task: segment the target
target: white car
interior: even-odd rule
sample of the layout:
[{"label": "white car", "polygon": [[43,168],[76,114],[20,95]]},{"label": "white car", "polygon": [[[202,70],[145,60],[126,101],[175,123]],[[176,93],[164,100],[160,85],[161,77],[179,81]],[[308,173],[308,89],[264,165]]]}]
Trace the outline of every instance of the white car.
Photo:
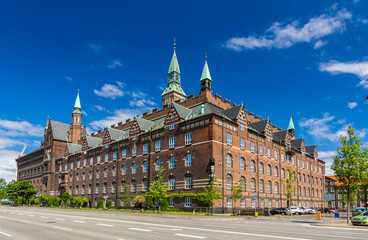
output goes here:
[{"label": "white car", "polygon": [[293,206],[289,208],[289,212],[292,214],[299,215],[303,214],[303,210],[301,208],[294,206]]},{"label": "white car", "polygon": [[317,212],[317,211],[311,208],[305,208],[306,213],[309,214],[316,214]]}]

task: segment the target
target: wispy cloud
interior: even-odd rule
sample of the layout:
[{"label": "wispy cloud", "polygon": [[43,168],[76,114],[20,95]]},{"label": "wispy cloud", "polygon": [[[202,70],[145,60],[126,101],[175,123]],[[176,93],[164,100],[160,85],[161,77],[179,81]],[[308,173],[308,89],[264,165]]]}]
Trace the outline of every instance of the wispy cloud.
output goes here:
[{"label": "wispy cloud", "polygon": [[130,106],[135,107],[139,107],[154,106],[155,104],[154,102],[148,99],[141,99],[137,100],[138,99],[134,100],[131,100],[129,103]]},{"label": "wispy cloud", "polygon": [[[278,22],[273,23],[261,36],[253,35],[245,37],[234,37],[229,39],[224,45],[224,47],[235,51],[242,51],[248,49],[273,49],[271,48],[280,49],[289,48],[298,43],[308,43],[317,41],[314,46],[318,48],[322,46],[323,42],[317,43],[319,39],[337,32],[341,31],[341,24],[338,17],[334,15],[323,14],[309,19],[308,22],[303,25],[297,20],[287,24]],[[345,10],[345,18],[351,18],[352,14]]]},{"label": "wispy cloud", "polygon": [[124,87],[123,83],[119,82],[115,82],[117,83],[117,85],[109,84],[104,84],[101,89],[101,90],[94,89],[94,93],[98,96],[106,98],[115,99],[116,97],[120,97],[124,96],[124,92],[122,91],[123,85]]},{"label": "wispy cloud", "polygon": [[318,154],[318,158],[322,159],[323,161],[323,159],[332,158],[336,156],[337,154],[337,152],[335,151],[319,151]]},{"label": "wispy cloud", "polygon": [[103,49],[103,46],[99,44],[93,44],[89,43],[87,46],[96,54],[100,54]]},{"label": "wispy cloud", "polygon": [[111,112],[104,107],[105,106],[98,105],[96,105],[92,108],[94,109],[101,112]]},{"label": "wispy cloud", "polygon": [[348,108],[352,109],[356,107],[358,105],[357,102],[349,102],[348,104]]},{"label": "wispy cloud", "polygon": [[15,158],[17,158],[19,154],[19,152],[17,151],[4,149],[0,149],[0,176],[6,180],[8,182],[15,180],[16,176],[16,167]]},{"label": "wispy cloud", "polygon": [[327,43],[327,41],[318,40],[314,45],[314,49],[318,49],[326,45]]},{"label": "wispy cloud", "polygon": [[0,131],[2,136],[10,136],[14,137],[19,136],[34,136],[38,137],[43,136],[43,133],[44,129],[41,125],[37,124],[33,124],[26,121],[13,121],[4,119],[0,119]]},{"label": "wispy cloud", "polygon": [[66,76],[65,79],[71,82],[74,80],[70,77]]},{"label": "wispy cloud", "polygon": [[328,72],[332,74],[342,74],[346,73],[353,74],[361,78],[359,85],[363,86],[366,89],[368,89],[368,83],[367,79],[368,69],[368,61],[362,62],[345,62],[331,61],[327,63],[320,63],[319,68],[320,71],[324,72]]},{"label": "wispy cloud", "polygon": [[112,62],[107,66],[109,69],[114,69],[118,67],[122,66],[122,64],[120,60],[116,59],[114,60],[110,61]]}]

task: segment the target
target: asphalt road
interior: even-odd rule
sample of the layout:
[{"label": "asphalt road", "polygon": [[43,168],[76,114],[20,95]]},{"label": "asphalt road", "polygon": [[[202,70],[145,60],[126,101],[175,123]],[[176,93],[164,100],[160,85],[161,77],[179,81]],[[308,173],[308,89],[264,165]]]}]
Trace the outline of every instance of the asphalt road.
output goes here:
[{"label": "asphalt road", "polygon": [[250,219],[242,217],[218,217],[165,215],[151,214],[131,214],[127,213],[86,211],[62,209],[17,207],[0,206],[0,239],[15,239],[28,240],[35,239],[39,240],[48,239],[102,239],[123,240],[144,239],[250,239],[283,239],[292,240],[325,239],[368,239],[368,228],[344,228],[329,226],[314,226],[312,223],[316,223],[315,216],[271,217],[266,218]]}]

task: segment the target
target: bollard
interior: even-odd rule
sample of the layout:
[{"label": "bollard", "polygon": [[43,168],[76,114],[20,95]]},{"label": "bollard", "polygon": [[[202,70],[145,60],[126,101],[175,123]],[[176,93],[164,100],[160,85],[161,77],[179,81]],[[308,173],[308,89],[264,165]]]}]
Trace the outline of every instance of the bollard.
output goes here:
[{"label": "bollard", "polygon": [[258,217],[258,212],[255,212],[255,217]]},{"label": "bollard", "polygon": [[321,220],[321,212],[318,212],[317,215],[317,220]]},{"label": "bollard", "polygon": [[142,214],[144,211],[142,208],[141,210]]}]

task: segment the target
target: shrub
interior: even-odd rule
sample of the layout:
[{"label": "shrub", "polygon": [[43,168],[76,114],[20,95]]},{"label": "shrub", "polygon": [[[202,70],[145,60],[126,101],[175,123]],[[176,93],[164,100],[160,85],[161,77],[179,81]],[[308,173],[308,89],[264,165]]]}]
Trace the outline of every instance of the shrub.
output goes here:
[{"label": "shrub", "polygon": [[112,200],[110,199],[106,199],[106,208],[111,208],[112,206]]}]

